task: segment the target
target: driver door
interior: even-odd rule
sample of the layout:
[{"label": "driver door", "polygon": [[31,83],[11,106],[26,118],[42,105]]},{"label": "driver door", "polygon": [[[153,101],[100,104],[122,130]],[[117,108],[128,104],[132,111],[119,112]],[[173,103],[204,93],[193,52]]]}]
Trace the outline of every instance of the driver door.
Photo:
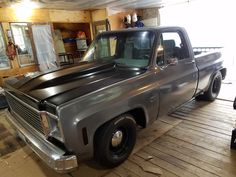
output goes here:
[{"label": "driver door", "polygon": [[157,80],[160,87],[160,110],[159,115],[161,115],[172,112],[175,108],[186,102],[191,99],[194,94],[197,83],[197,68],[194,62],[193,58],[190,57],[189,51],[185,40],[181,32],[163,32],[160,36],[160,43],[158,48],[157,63],[159,70],[156,75]]}]

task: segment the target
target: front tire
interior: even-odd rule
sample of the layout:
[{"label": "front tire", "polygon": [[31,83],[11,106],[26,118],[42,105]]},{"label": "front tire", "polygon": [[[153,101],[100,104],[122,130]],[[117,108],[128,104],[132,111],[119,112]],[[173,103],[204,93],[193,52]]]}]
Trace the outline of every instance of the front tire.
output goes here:
[{"label": "front tire", "polygon": [[133,117],[129,114],[125,114],[118,117],[106,123],[101,127],[100,127],[96,133],[95,138],[94,150],[95,152],[94,156],[96,161],[101,165],[110,168],[112,168],[119,165],[127,159],[131,153],[134,147],[136,140],[136,124]]},{"label": "front tire", "polygon": [[222,80],[222,76],[220,72],[218,71],[214,76],[207,91],[205,91],[203,95],[199,95],[197,98],[197,99],[209,101],[214,101],[217,97],[220,91],[221,87]]}]

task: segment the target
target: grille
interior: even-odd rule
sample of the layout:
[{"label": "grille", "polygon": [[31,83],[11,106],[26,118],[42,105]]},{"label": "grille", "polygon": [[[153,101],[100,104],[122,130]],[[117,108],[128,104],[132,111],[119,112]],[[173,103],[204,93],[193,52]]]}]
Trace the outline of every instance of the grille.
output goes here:
[{"label": "grille", "polygon": [[[31,109],[27,106],[22,103],[18,100],[8,93],[6,93],[6,96],[9,104],[12,110],[24,120],[30,125],[38,131],[43,134],[43,128],[41,124],[41,120],[38,112],[35,111]],[[16,116],[13,117],[20,122],[23,122]]]}]

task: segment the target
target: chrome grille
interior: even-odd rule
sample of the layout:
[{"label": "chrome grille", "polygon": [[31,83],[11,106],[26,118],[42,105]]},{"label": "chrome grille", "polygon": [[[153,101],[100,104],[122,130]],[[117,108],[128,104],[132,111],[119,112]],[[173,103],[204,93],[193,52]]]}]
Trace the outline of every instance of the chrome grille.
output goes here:
[{"label": "chrome grille", "polygon": [[[43,134],[44,133],[43,128],[41,124],[41,121],[39,113],[30,108],[30,106],[27,106],[19,101],[18,99],[14,98],[15,97],[8,93],[6,93],[7,100],[13,112],[15,113],[28,123],[30,125],[38,131]],[[20,122],[23,122],[16,116],[13,117]]]}]

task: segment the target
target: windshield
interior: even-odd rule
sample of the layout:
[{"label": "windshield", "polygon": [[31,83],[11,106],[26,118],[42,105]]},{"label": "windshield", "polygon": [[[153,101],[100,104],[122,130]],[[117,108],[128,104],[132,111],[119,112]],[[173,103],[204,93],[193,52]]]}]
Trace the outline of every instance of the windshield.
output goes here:
[{"label": "windshield", "polygon": [[109,33],[101,34],[91,45],[85,55],[82,61],[88,61],[86,62],[95,61],[114,61],[118,66],[135,67],[141,67],[139,68],[145,67],[149,65],[150,57],[151,57],[152,49],[154,41],[154,33],[147,31],[140,31],[136,32],[132,31],[127,31],[129,32]]}]

